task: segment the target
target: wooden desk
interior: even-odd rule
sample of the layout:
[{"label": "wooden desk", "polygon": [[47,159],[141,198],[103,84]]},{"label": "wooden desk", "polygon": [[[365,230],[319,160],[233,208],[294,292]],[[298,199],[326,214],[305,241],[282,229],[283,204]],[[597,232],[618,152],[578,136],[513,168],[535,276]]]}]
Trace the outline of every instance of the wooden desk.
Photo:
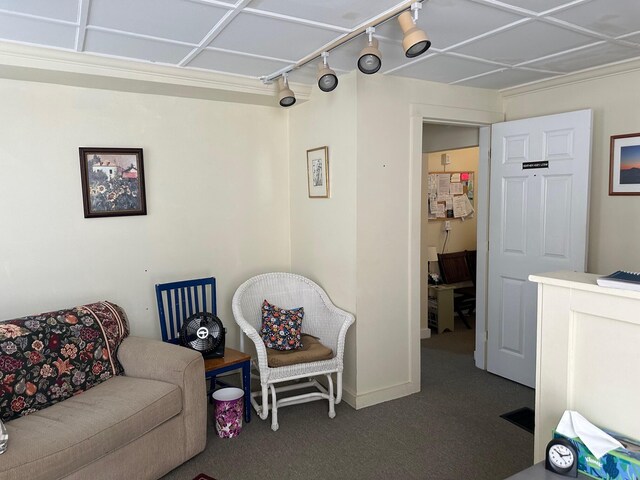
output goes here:
[{"label": "wooden desk", "polygon": [[229,348],[225,348],[224,357],[220,358],[205,359],[205,377],[211,380],[211,388],[208,393],[209,399],[216,386],[216,377],[221,374],[230,371],[238,369],[242,369],[242,382],[244,394],[244,403],[245,421],[250,423],[251,415],[251,400],[250,373],[250,366],[251,356],[242,352]]},{"label": "wooden desk", "polygon": [[437,329],[438,334],[442,333],[447,329],[452,332],[454,331],[454,293],[456,289],[474,286],[471,281],[449,284],[442,284],[436,285],[430,284],[428,287],[428,327]]}]

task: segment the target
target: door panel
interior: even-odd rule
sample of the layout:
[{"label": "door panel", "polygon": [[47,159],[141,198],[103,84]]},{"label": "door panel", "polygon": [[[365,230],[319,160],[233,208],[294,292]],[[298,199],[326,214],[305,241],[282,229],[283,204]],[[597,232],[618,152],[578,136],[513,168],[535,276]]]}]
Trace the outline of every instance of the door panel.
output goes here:
[{"label": "door panel", "polygon": [[512,177],[503,179],[503,189],[504,191],[502,213],[503,212],[502,226],[503,238],[503,253],[520,254],[525,254],[526,250],[526,227],[527,229],[526,217],[527,185],[525,177]]},{"label": "door panel", "polygon": [[560,176],[545,176],[543,179],[544,183],[543,214],[543,244],[542,255],[546,257],[551,257],[569,259],[570,233],[570,224],[565,220],[571,217],[571,176],[567,175]]},{"label": "door panel", "polygon": [[[531,387],[535,386],[536,314],[536,288],[528,279],[529,274],[561,270],[585,271],[586,261],[592,116],[591,110],[493,124],[489,211],[488,314],[487,370]],[[524,162],[546,162],[548,166],[536,165],[543,168],[524,168]]]},{"label": "door panel", "polygon": [[[500,344],[501,350],[521,357],[524,356],[524,326],[522,321],[523,297],[523,286],[525,282],[519,279],[504,277],[502,279],[502,313],[500,335],[501,333]],[[504,319],[519,319],[521,321],[509,322]]]}]

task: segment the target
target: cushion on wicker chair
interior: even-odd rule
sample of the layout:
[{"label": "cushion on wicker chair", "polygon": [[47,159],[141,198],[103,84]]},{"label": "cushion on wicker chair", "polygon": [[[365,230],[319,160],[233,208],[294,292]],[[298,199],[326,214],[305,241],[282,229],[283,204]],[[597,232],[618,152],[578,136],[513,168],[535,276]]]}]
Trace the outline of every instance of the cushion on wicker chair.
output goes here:
[{"label": "cushion on wicker chair", "polygon": [[300,363],[305,363],[333,359],[333,353],[331,349],[323,345],[317,338],[310,335],[302,334],[302,347],[296,350],[282,351],[267,348],[267,359],[269,367],[274,368],[292,365]]},{"label": "cushion on wicker chair", "polygon": [[304,316],[304,308],[302,307],[291,309],[283,309],[271,304],[265,299],[262,305],[262,326],[261,333],[263,341],[268,349],[273,349],[286,351],[302,348],[301,335],[302,323]]}]

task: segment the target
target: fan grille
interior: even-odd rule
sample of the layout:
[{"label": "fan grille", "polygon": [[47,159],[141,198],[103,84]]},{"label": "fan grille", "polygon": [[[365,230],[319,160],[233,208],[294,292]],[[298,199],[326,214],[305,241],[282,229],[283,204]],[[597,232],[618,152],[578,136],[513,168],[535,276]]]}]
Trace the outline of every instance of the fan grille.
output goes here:
[{"label": "fan grille", "polygon": [[181,340],[184,345],[201,352],[206,352],[214,350],[220,343],[223,337],[223,327],[221,321],[213,314],[206,312],[200,312],[188,318],[184,323],[181,330]]}]

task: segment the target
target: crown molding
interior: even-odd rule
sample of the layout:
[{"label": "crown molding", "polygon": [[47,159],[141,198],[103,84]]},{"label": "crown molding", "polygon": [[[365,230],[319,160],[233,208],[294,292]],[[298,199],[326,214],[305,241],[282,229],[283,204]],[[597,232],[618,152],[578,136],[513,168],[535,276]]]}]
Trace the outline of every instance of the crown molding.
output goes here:
[{"label": "crown molding", "polygon": [[527,94],[590,81],[603,78],[625,74],[640,70],[640,57],[635,59],[627,60],[610,64],[605,66],[586,69],[575,73],[567,74],[549,79],[541,80],[518,86],[500,90],[500,93],[504,99]]},{"label": "crown molding", "polygon": [[[106,56],[55,49],[0,42],[0,77],[3,78],[114,90],[235,102],[263,105],[277,106],[276,85],[264,85],[258,78],[128,60]],[[311,92],[311,85],[292,83],[298,101],[308,100]]]}]

